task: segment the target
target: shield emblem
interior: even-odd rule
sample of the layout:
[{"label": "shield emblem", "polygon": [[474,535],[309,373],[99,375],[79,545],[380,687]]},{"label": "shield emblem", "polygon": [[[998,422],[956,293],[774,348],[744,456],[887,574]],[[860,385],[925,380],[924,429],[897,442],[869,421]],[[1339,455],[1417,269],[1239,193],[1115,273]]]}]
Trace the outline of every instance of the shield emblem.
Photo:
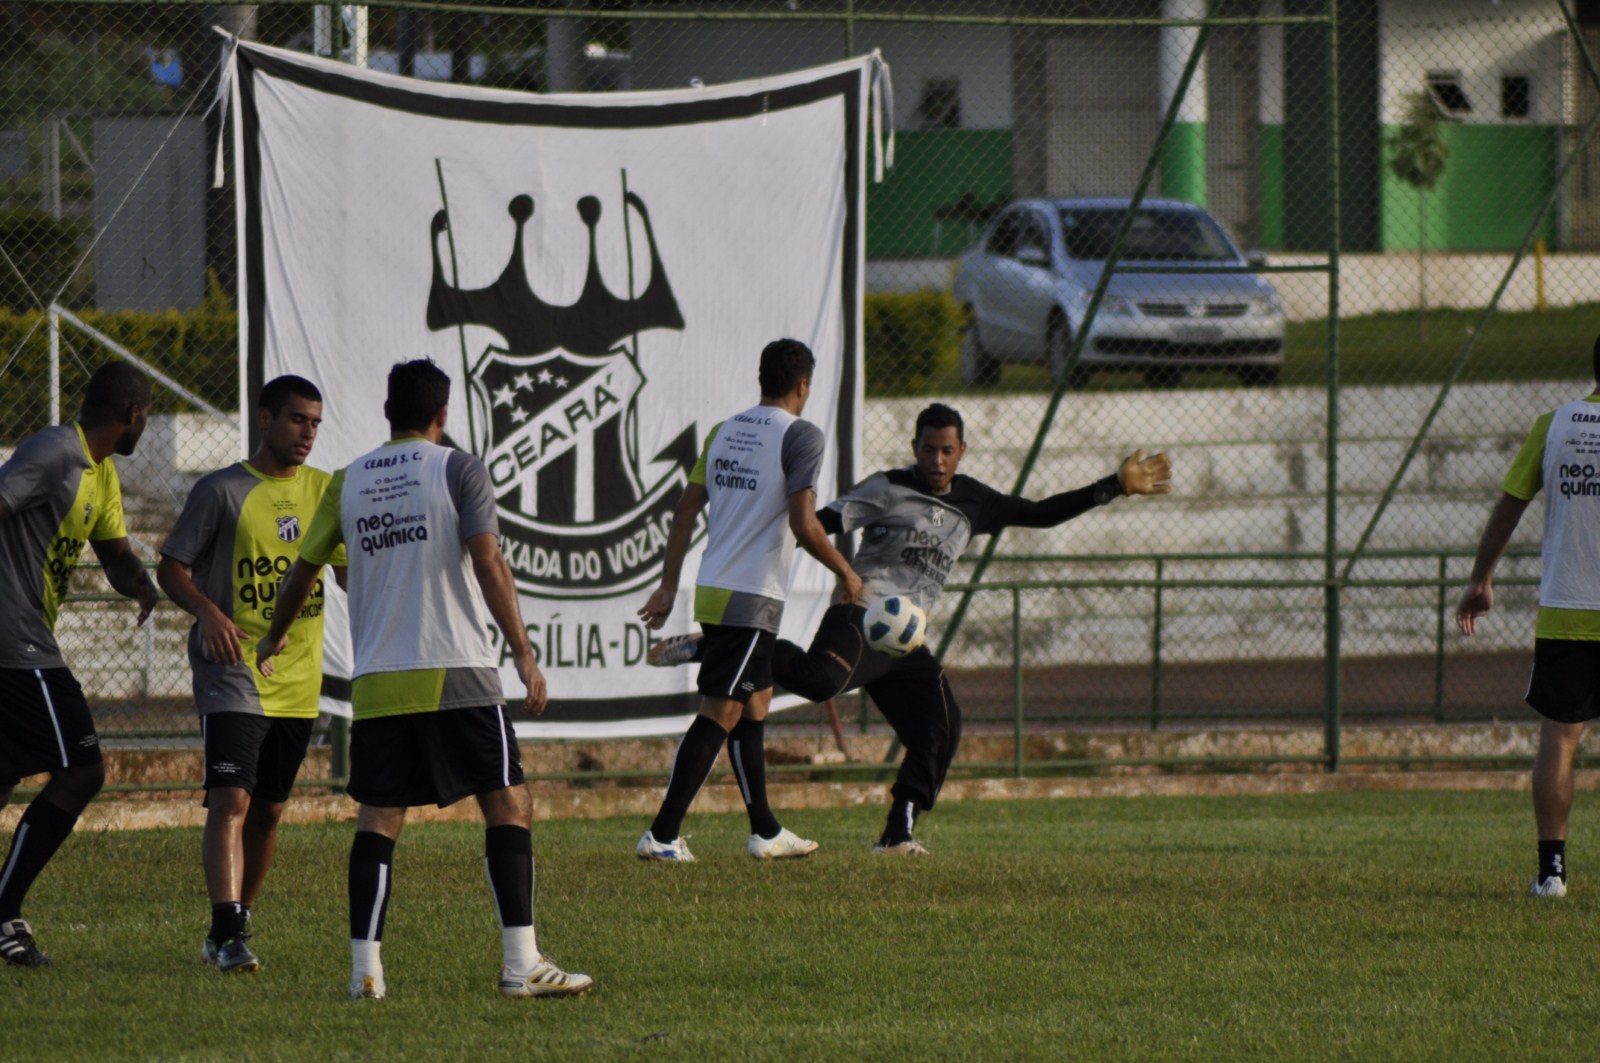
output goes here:
[{"label": "shield emblem", "polygon": [[300,537],[300,526],[298,516],[291,515],[277,517],[277,535],[280,540],[287,543],[295,542]]}]

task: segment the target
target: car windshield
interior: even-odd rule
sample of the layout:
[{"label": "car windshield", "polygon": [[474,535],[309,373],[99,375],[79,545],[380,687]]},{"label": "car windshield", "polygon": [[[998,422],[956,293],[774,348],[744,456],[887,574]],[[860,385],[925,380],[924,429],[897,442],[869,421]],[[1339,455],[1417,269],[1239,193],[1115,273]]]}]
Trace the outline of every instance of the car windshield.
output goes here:
[{"label": "car windshield", "polygon": [[[1210,262],[1233,261],[1235,254],[1220,230],[1208,216],[1194,211],[1155,208],[1140,210],[1134,220],[1123,249],[1122,259],[1128,261],[1183,261]],[[1060,214],[1067,251],[1071,258],[1083,260],[1104,260],[1109,256],[1117,230],[1126,212],[1120,208],[1081,208],[1063,207]]]}]

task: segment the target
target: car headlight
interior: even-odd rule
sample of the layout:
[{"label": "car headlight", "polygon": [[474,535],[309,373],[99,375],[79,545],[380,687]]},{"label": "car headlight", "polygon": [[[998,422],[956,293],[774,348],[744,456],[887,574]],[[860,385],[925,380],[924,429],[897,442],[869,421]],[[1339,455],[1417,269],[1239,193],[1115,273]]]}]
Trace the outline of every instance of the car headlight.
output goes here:
[{"label": "car headlight", "polygon": [[[1107,293],[1102,298],[1098,312],[1100,316],[1121,317],[1132,317],[1135,312],[1132,303],[1123,296]],[[1075,301],[1082,310],[1086,310],[1093,296],[1093,289],[1081,289],[1075,293]]]},{"label": "car headlight", "polygon": [[1281,317],[1285,313],[1279,294],[1274,289],[1252,299],[1252,310],[1255,315],[1261,317]]}]

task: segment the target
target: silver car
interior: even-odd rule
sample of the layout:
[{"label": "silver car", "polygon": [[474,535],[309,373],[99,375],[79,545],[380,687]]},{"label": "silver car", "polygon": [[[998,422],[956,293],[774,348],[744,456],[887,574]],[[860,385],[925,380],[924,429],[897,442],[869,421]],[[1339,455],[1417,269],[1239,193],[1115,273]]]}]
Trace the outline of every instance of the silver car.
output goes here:
[{"label": "silver car", "polygon": [[[1125,273],[1126,266],[1247,265],[1247,260],[1211,215],[1189,203],[1172,200],[1146,200],[1141,204],[1074,371],[1074,383],[1081,384],[1097,369],[1142,370],[1151,385],[1174,384],[1186,370],[1227,370],[1254,386],[1277,383],[1283,360],[1286,315],[1274,286],[1254,274]],[[1125,198],[1023,200],[1007,206],[991,222],[979,244],[959,258],[952,289],[969,314],[961,365],[963,382],[977,386],[997,383],[1004,362],[1047,364],[1053,383],[1061,383],[1076,332],[1083,328],[1088,305],[1130,201]]]}]

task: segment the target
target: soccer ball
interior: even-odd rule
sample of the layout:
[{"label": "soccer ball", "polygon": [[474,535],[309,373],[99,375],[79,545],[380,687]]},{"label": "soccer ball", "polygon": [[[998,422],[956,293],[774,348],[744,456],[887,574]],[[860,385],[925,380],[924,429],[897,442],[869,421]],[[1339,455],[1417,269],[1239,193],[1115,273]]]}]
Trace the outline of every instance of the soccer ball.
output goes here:
[{"label": "soccer ball", "polygon": [[862,621],[863,631],[872,649],[893,657],[903,656],[922,645],[925,639],[927,620],[925,612],[908,597],[893,596],[874,601],[867,609]]}]

